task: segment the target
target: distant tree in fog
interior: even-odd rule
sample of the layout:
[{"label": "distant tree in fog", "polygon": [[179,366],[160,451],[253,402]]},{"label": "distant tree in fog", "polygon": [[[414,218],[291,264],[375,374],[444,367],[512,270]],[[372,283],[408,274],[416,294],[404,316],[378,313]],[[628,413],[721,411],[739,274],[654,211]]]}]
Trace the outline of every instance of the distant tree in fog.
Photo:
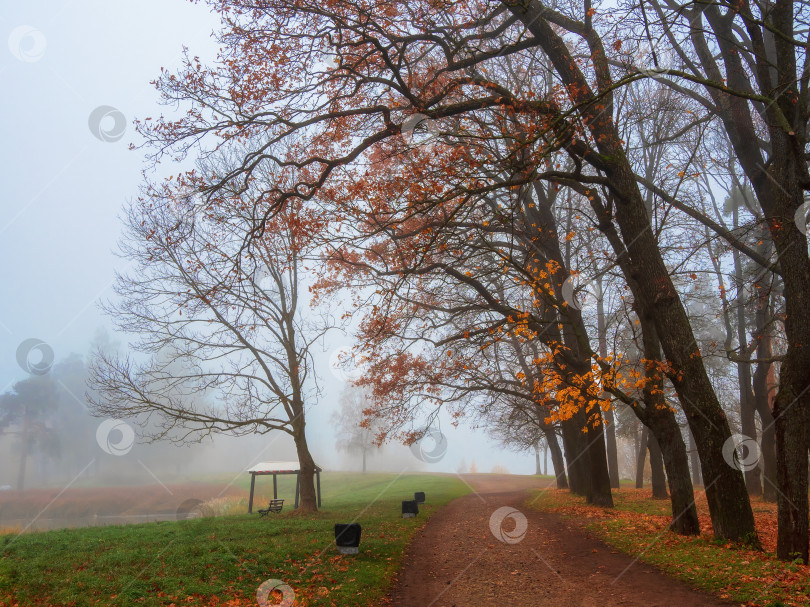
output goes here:
[{"label": "distant tree in fog", "polygon": [[26,469],[28,460],[34,450],[53,456],[59,452],[59,444],[57,434],[47,422],[47,418],[57,407],[58,394],[54,380],[48,376],[33,376],[14,384],[11,390],[0,395],[0,436],[14,436],[19,442],[19,458],[17,476],[17,489],[22,490],[25,486]]},{"label": "distant tree in fog", "polygon": [[340,411],[333,414],[333,420],[338,438],[336,446],[339,450],[354,454],[360,454],[362,458],[362,470],[365,474],[367,467],[367,456],[371,451],[379,448],[375,443],[379,421],[375,418],[368,418],[363,414],[364,410],[370,407],[370,401],[362,388],[356,387],[349,387],[342,392],[340,399]]}]

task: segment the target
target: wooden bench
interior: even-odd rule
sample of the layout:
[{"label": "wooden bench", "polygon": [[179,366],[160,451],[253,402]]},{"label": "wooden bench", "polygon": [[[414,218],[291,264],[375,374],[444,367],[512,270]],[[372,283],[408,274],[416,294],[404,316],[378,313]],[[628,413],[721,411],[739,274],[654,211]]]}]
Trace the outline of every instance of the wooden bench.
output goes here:
[{"label": "wooden bench", "polygon": [[277,513],[281,511],[283,507],[284,499],[272,499],[266,509],[259,509],[260,518],[265,516],[272,512]]}]

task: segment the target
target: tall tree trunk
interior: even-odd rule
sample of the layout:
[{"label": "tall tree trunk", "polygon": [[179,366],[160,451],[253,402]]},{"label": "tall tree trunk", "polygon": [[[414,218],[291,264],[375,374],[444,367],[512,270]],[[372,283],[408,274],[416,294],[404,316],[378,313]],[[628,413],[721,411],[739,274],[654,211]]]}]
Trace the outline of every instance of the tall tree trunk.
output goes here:
[{"label": "tall tree trunk", "polygon": [[776,445],[774,419],[771,407],[773,398],[769,380],[773,375],[773,365],[769,360],[772,356],[772,338],[768,321],[770,305],[770,295],[765,291],[759,297],[756,314],[756,331],[757,347],[756,351],[758,360],[753,376],[753,404],[759,416],[762,430],[761,437],[761,463],[763,483],[763,499],[770,502],[776,502],[778,495],[777,486]]},{"label": "tall tree trunk", "polygon": [[29,447],[30,419],[28,405],[24,405],[24,409],[23,426],[21,436],[22,443],[21,445],[19,467],[18,471],[17,490],[21,491],[24,489],[26,469]]},{"label": "tall tree trunk", "polygon": [[587,492],[587,471],[582,442],[582,437],[583,433],[574,418],[567,420],[561,420],[561,426],[564,452],[568,477],[568,483],[571,491],[577,494],[585,496]]},{"label": "tall tree trunk", "polygon": [[594,428],[590,425],[586,426],[585,438],[587,442],[586,447],[587,451],[589,478],[587,501],[599,506],[614,507],[612,496],[610,478],[608,471],[605,439],[601,414],[601,408],[597,403],[588,408],[589,420],[598,419],[598,426]]},{"label": "tall tree trunk", "polygon": [[[752,387],[751,364],[745,360],[749,358],[751,351],[748,345],[746,326],[745,303],[738,295],[736,310],[736,326],[740,357],[744,359],[736,363],[740,397],[741,434],[756,441],[757,435],[755,420],[755,413],[754,396]],[[749,495],[762,495],[762,489],[759,466],[744,470],[746,486]],[[738,250],[732,248],[736,284],[742,285],[744,280],[742,268],[741,256]],[[737,206],[735,205],[733,211],[734,229],[739,227]],[[738,287],[738,294],[742,291]]]},{"label": "tall tree trunk", "polygon": [[646,426],[643,426],[639,443],[639,449],[636,455],[636,469],[635,488],[639,489],[643,488],[645,464],[646,462],[646,456],[648,448],[649,430]]},{"label": "tall tree trunk", "polygon": [[673,411],[669,407],[664,397],[664,380],[657,368],[662,357],[655,327],[649,318],[641,317],[641,322],[644,357],[647,362],[645,368],[645,383],[643,390],[645,407],[633,406],[633,411],[649,430],[653,497],[666,498],[666,486],[655,451],[661,455],[670,487],[670,496],[673,520],[671,526],[675,532],[684,535],[695,535],[700,533],[700,529],[693,488],[689,475],[689,467],[685,444]]},{"label": "tall tree trunk", "polygon": [[[605,428],[608,466],[611,488],[617,490],[620,486],[615,419],[615,415],[612,407],[605,411]],[[608,354],[607,341],[607,329],[604,309],[603,284],[602,278],[600,275],[597,280],[598,291],[597,308],[597,323],[599,354],[602,359],[607,359]]]},{"label": "tall tree trunk", "polygon": [[554,473],[556,478],[556,485],[558,489],[568,489],[568,482],[566,477],[565,464],[563,458],[563,454],[558,443],[556,434],[552,428],[551,430],[544,430],[544,434],[546,438],[546,443],[551,453],[552,464]]},{"label": "tall tree trunk", "polygon": [[681,535],[700,535],[700,528],[695,501],[693,485],[690,479],[689,463],[682,434],[673,414],[669,411],[663,411],[661,415],[653,415],[650,420],[661,451],[669,487],[673,521],[671,525],[672,530]]},{"label": "tall tree trunk", "polygon": [[[750,363],[738,363],[738,379],[740,386],[740,398],[741,432],[744,436],[757,440],[757,433],[755,421],[755,397],[752,388],[752,381],[750,369]],[[762,487],[761,474],[759,465],[743,471],[749,495],[757,496],[762,495]]]},{"label": "tall tree trunk", "polygon": [[618,460],[618,450],[616,432],[616,422],[613,407],[604,412],[605,420],[605,439],[607,452],[606,452],[611,489],[616,489],[620,488],[620,484]]},{"label": "tall tree trunk", "polygon": [[305,423],[303,412],[303,406],[300,406],[300,413],[295,416],[292,421],[293,437],[300,467],[299,480],[300,499],[299,504],[299,510],[303,512],[314,512],[318,510],[315,486],[315,463],[309,451],[306,438]]},{"label": "tall tree trunk", "polygon": [[[548,476],[548,447],[544,445],[543,452],[543,475]],[[565,471],[563,466],[562,473],[566,472]],[[560,455],[561,461],[563,456]],[[557,448],[559,449],[559,445]],[[567,481],[566,486],[567,488]]]},{"label": "tall tree trunk", "polygon": [[702,481],[699,458],[693,435],[690,429],[687,427],[686,431],[689,441],[689,449],[690,465],[692,476],[692,480],[693,486],[698,486],[702,485]]},{"label": "tall tree trunk", "polygon": [[[583,480],[587,502],[606,507],[613,507],[610,477],[608,469],[602,408],[593,398],[596,389],[592,370],[593,354],[588,337],[588,332],[580,311],[576,307],[559,305],[563,300],[563,286],[570,275],[569,267],[564,259],[557,234],[556,220],[551,207],[551,199],[539,182],[532,188],[524,188],[522,195],[523,213],[527,234],[524,240],[530,254],[529,269],[536,270],[538,276],[545,271],[539,261],[540,251],[561,270],[551,273],[557,305],[549,305],[545,315],[551,322],[545,326],[535,327],[554,353],[554,359],[557,369],[570,386],[576,386],[579,393],[577,411],[571,419],[578,422],[578,453],[582,455],[584,471]],[[547,299],[547,279],[533,286],[539,302]],[[575,486],[569,469],[570,486]],[[536,205],[532,200],[532,191],[536,197]],[[559,348],[560,343],[564,345],[564,349]]]},{"label": "tall tree trunk", "polygon": [[652,497],[655,499],[667,499],[669,496],[667,490],[667,483],[661,449],[652,431],[648,437],[648,446],[650,457],[651,475]]},{"label": "tall tree trunk", "polygon": [[362,473],[365,474],[367,469],[367,449],[363,446],[362,453]]},{"label": "tall tree trunk", "polygon": [[540,450],[539,441],[534,443],[533,447],[535,455],[535,475],[540,475],[542,474],[540,454]]}]

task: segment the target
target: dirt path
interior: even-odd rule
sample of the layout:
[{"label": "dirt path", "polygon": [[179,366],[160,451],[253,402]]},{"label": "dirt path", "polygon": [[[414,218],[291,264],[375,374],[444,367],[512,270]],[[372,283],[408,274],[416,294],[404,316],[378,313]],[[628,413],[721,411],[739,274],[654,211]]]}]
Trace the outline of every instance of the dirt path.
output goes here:
[{"label": "dirt path", "polygon": [[[405,563],[391,596],[396,607],[461,607],[487,605],[573,607],[639,606],[715,607],[728,604],[691,589],[652,568],[613,550],[602,542],[585,536],[574,524],[552,514],[541,513],[525,507],[526,489],[537,486],[537,481],[523,476],[463,476],[476,492],[456,500],[439,510],[413,540],[406,555]],[[514,518],[506,517],[500,525],[490,517],[501,507],[508,507],[507,514],[515,509],[525,516],[525,533]],[[507,542],[499,541],[494,534],[500,531]]]}]

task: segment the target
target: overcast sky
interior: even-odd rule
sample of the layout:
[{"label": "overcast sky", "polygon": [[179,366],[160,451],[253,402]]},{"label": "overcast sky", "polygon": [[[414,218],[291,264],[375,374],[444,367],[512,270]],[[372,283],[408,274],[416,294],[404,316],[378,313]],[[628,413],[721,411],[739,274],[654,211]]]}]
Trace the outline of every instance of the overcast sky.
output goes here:
[{"label": "overcast sky", "polygon": [[[1,139],[0,268],[0,393],[25,375],[16,362],[15,351],[23,340],[36,337],[51,345],[58,360],[71,352],[85,354],[98,327],[111,325],[98,311],[97,301],[110,297],[114,270],[127,263],[113,254],[120,231],[119,215],[123,204],[136,194],[143,162],[141,152],[128,150],[130,142],[137,142],[131,120],[161,113],[151,82],[163,67],[178,66],[183,44],[203,58],[213,57],[217,47],[210,34],[218,23],[205,6],[181,0],[93,1],[28,0],[19,4],[4,1],[0,12],[0,29],[8,43],[0,51],[0,78],[3,82]],[[448,439],[448,455],[431,469],[453,472],[462,458],[486,472],[497,462],[517,473],[533,473],[533,455],[519,456],[502,451],[481,433],[452,429],[447,422],[441,427]],[[351,343],[350,338],[338,335],[331,338],[317,364],[325,390],[319,406],[312,410],[308,424],[314,455],[329,460],[334,442],[328,419],[344,384],[328,370],[329,351]],[[106,115],[99,125],[96,115]],[[125,345],[125,335],[115,337]]]}]

